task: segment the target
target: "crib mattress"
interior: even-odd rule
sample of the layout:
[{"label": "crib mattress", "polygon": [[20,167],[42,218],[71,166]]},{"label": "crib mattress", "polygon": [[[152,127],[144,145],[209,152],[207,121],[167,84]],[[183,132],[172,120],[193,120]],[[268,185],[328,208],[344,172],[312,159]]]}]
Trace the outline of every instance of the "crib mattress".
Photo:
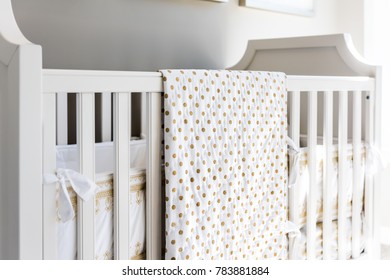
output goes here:
[{"label": "crib mattress", "polygon": [[[295,242],[294,248],[289,248],[294,250],[295,258],[293,259],[302,260],[307,259],[306,248],[306,243],[307,239],[306,234],[306,227],[301,228],[301,236],[296,239]],[[338,225],[337,221],[332,221],[332,237],[330,247],[330,253],[331,251],[330,259],[334,260],[338,259]],[[323,240],[322,238],[323,234],[323,230],[322,223],[317,223],[316,230],[316,238],[315,242],[316,252],[316,259],[323,259]],[[351,218],[348,218],[346,224],[347,239],[346,252],[346,256],[349,260],[352,256],[352,222]],[[360,252],[363,252],[364,248],[365,248],[366,238],[363,231],[364,227],[362,221],[362,231],[360,237]]]},{"label": "crib mattress", "polygon": [[[96,183],[99,187],[95,197],[95,217],[96,233],[95,256],[95,260],[108,260],[113,259],[113,174],[101,174],[96,176]],[[132,169],[130,172],[130,193],[129,197],[130,203],[129,214],[130,212],[130,225],[129,248],[131,259],[145,259],[145,242],[146,238],[145,223],[145,211],[146,207],[145,198],[145,191],[146,177],[145,170]],[[77,219],[77,197],[73,190],[69,187],[68,189],[74,209],[76,214],[73,220],[63,223],[58,216],[57,221],[57,241],[58,259],[67,260],[72,260],[77,258]]]},{"label": "crib mattress", "polygon": [[[301,227],[306,223],[307,211],[307,199],[309,188],[313,187],[317,188],[316,218],[318,222],[321,222],[323,217],[323,186],[324,182],[323,163],[323,145],[317,145],[317,154],[316,183],[314,186],[310,186],[309,180],[308,155],[308,149],[302,147],[299,165],[300,165],[300,173],[298,177],[297,183],[294,187],[298,192],[298,209],[299,217],[298,226]],[[338,148],[336,144],[333,148],[333,156],[331,174],[331,197],[332,219],[336,221],[338,213]],[[347,192],[347,217],[351,217],[352,213],[353,176],[353,149],[350,143],[347,148],[346,188]],[[360,152],[361,158],[361,172],[359,175],[359,181],[358,185],[361,192],[360,199],[362,203],[359,205],[363,206],[363,198],[365,161],[365,156],[366,150],[363,144]]]}]

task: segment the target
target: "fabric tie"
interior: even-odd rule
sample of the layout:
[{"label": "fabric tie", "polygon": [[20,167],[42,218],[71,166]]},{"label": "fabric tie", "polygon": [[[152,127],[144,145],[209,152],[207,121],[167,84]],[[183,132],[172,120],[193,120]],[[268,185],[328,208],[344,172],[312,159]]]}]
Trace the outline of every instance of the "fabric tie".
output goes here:
[{"label": "fabric tie", "polygon": [[296,260],[297,258],[298,260],[297,249],[297,244],[299,244],[298,240],[299,241],[301,237],[301,232],[298,226],[294,223],[290,221],[286,221],[284,231],[288,236],[291,241],[291,246],[289,250],[290,251],[292,252],[292,259]]},{"label": "fabric tie", "polygon": [[290,188],[294,186],[297,182],[299,171],[299,165],[301,153],[299,148],[290,137],[287,137],[287,144],[289,147],[289,153],[291,165],[290,164],[288,183],[288,187]]},{"label": "fabric tie", "polygon": [[73,170],[69,169],[57,169],[56,175],[50,174],[44,174],[43,177],[44,184],[51,184],[58,183],[60,184],[59,201],[59,215],[62,222],[66,222],[72,219],[75,215],[74,211],[72,206],[70,197],[66,187],[66,182],[69,181],[72,188],[75,192],[83,201],[87,201],[93,197],[97,188],[96,184],[85,176]]}]

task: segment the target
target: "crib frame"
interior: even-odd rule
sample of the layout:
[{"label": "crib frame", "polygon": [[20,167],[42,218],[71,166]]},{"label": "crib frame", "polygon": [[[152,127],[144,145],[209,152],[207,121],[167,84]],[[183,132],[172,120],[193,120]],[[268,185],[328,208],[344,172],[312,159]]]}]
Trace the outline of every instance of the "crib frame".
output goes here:
[{"label": "crib frame", "polygon": [[[95,107],[94,94],[98,92],[113,92],[113,130],[116,159],[115,183],[114,222],[114,259],[129,259],[128,247],[129,237],[128,189],[129,149],[131,122],[131,93],[140,92],[145,94],[145,127],[143,132],[146,136],[148,153],[146,199],[147,259],[158,259],[162,258],[162,193],[160,181],[160,144],[162,76],[157,72],[87,71],[81,70],[54,70],[42,68],[42,48],[28,41],[19,30],[14,18],[10,1],[0,1],[0,148],[0,259],[55,259],[55,185],[43,185],[42,174],[56,172],[55,145],[64,138],[64,130],[58,129],[63,123],[63,107],[58,105],[67,93],[77,93],[78,142],[80,154],[80,173],[94,180]],[[318,135],[324,135],[324,152],[328,160],[333,136],[338,133],[340,171],[345,169],[348,128],[352,129],[353,147],[360,147],[362,139],[362,126],[365,142],[380,148],[380,137],[381,67],[367,64],[358,56],[347,34],[332,35],[250,41],[242,60],[230,69],[280,71],[287,73],[287,86],[291,100],[290,121],[292,138],[297,144],[302,126],[300,112],[302,108],[307,108],[307,131],[308,135],[310,180],[314,183],[316,158],[314,151]],[[368,239],[366,254],[369,258],[379,258],[379,191],[380,177],[366,176],[365,205]],[[78,199],[78,259],[94,259],[94,201],[85,202]],[[309,259],[314,259],[315,191],[310,191],[308,202],[308,246],[307,253]],[[324,258],[329,258],[329,248],[327,244],[330,234],[329,197],[328,188],[324,187]],[[345,204],[339,205],[339,259],[345,259]],[[332,99],[335,92],[340,94],[338,132],[334,134]],[[354,192],[353,213],[353,233],[359,232],[358,192]],[[293,188],[289,192],[290,220],[296,221],[296,193]],[[324,94],[324,119],[317,125],[318,94]],[[361,102],[365,102],[363,111],[353,110],[354,122],[348,125],[348,107],[360,108]],[[100,125],[103,139],[108,137],[109,126],[106,117]],[[353,258],[361,257],[358,247],[359,239],[353,238]],[[308,92],[308,105],[301,102],[301,92]],[[103,102],[102,113],[109,115],[107,102]],[[345,201],[345,193],[341,187],[338,200]],[[354,162],[354,174],[359,174],[359,161]],[[343,185],[345,179],[341,171],[338,185]],[[348,104],[348,94],[352,95],[353,104]]]}]

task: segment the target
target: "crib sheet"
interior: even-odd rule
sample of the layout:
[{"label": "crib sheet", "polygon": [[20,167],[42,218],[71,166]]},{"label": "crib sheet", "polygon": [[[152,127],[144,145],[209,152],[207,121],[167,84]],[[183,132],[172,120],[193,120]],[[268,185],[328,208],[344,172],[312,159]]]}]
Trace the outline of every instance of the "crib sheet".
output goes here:
[{"label": "crib sheet", "polygon": [[[295,254],[295,259],[299,260],[303,260],[307,259],[306,250],[306,239],[307,241],[306,232],[306,227],[301,228],[301,236],[295,240],[294,250]],[[331,251],[330,259],[334,260],[338,259],[338,226],[337,221],[332,221],[332,240],[330,246],[330,253]],[[315,242],[316,250],[316,259],[322,259],[323,257],[322,223],[317,223],[316,230],[316,238]],[[352,222],[351,218],[347,218],[346,229],[347,238],[346,249],[346,258],[349,259],[352,257]],[[364,251],[366,240],[364,233],[363,221],[362,224],[362,231],[360,235],[360,252]]]},{"label": "crib sheet", "polygon": [[[96,174],[107,173],[112,173],[114,169],[115,163],[115,154],[113,142],[105,142],[101,143],[95,143],[95,170]],[[78,145],[60,145],[56,147],[56,152],[57,168],[70,169],[78,171],[79,169],[79,162]],[[137,140],[133,140],[129,142],[130,152],[130,164],[131,168],[139,168],[144,169],[146,166],[146,139],[141,139]]]},{"label": "crib sheet", "polygon": [[[301,148],[301,153],[299,165],[300,169],[300,174],[298,178],[297,183],[294,187],[298,190],[298,206],[299,220],[297,224],[301,227],[306,223],[307,197],[309,188],[313,187],[317,188],[317,213],[316,218],[318,222],[322,222],[323,212],[323,205],[322,201],[323,197],[323,182],[324,177],[323,170],[323,146],[318,144],[316,148],[317,152],[317,172],[316,177],[317,181],[314,186],[310,186],[309,179],[308,159],[307,148]],[[331,174],[332,172],[331,181],[331,194],[332,200],[331,204],[332,210],[332,219],[336,221],[338,213],[337,211],[338,203],[338,149],[337,145],[333,145],[333,156]],[[347,217],[351,217],[352,213],[353,176],[353,148],[351,144],[348,144],[347,149],[346,187],[347,193]],[[365,156],[366,150],[364,145],[362,145],[360,153],[361,157],[361,172],[359,175],[359,187],[362,191],[364,188],[364,184]],[[363,206],[363,190],[360,198],[362,202],[360,206]]]},{"label": "crib sheet", "polygon": [[[113,259],[113,178],[112,174],[105,174],[103,175],[97,175],[96,182],[98,186],[98,190],[95,197],[95,221],[96,229],[95,260],[108,260]],[[130,216],[130,226],[129,247],[131,259],[145,259],[145,242],[146,238],[145,223],[145,211],[146,207],[145,196],[145,191],[146,177],[145,170],[133,170],[130,171],[130,194],[129,198],[130,202],[130,206],[129,210]],[[76,214],[73,220],[63,223],[57,217],[57,239],[58,259],[73,260],[77,258],[77,235],[76,231],[77,205],[77,198],[73,190],[69,187],[68,189],[74,209]]]},{"label": "crib sheet", "polygon": [[283,229],[287,216],[286,186],[287,182],[286,104],[285,74],[279,73],[255,72],[187,70],[165,70],[163,74],[165,93],[164,100],[166,203],[166,259],[260,259],[269,258],[280,259],[286,257],[286,237]]}]

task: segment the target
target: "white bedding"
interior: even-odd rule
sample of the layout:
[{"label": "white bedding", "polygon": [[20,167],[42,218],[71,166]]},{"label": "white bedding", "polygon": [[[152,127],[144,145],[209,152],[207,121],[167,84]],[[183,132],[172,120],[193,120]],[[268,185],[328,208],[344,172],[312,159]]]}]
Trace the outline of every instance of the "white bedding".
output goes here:
[{"label": "white bedding", "polygon": [[[300,173],[296,184],[294,187],[298,192],[298,203],[299,219],[298,226],[301,227],[306,223],[307,198],[309,187],[313,187],[317,188],[317,214],[316,218],[318,222],[322,221],[323,209],[322,205],[323,193],[323,176],[324,178],[323,169],[323,145],[317,145],[317,172],[316,176],[317,182],[315,186],[310,186],[309,181],[309,171],[307,161],[307,148],[301,148],[301,153],[299,167]],[[332,173],[331,179],[332,215],[333,220],[337,220],[338,190],[338,163],[337,148],[336,144],[333,148]],[[353,177],[353,152],[352,145],[348,143],[347,154],[346,183],[347,197],[347,217],[351,217],[352,209]],[[359,178],[359,184],[358,184],[362,194],[360,198],[363,202],[364,177],[365,163],[365,148],[363,144],[360,152],[361,156],[361,172]]]},{"label": "white bedding", "polygon": [[[115,154],[113,142],[106,142],[102,143],[95,143],[95,170],[96,174],[103,174],[112,173],[114,169],[115,163]],[[79,170],[79,162],[78,145],[60,145],[62,146],[57,146],[56,151],[57,168],[70,169],[77,171]],[[146,166],[146,139],[136,140],[130,141],[130,164],[131,168],[139,168],[144,169]]]},{"label": "white bedding", "polygon": [[[301,228],[301,236],[296,239],[294,252],[296,260],[303,260],[307,258],[306,251],[306,239],[307,241],[306,232],[306,227]],[[332,221],[332,240],[330,245],[331,259],[334,260],[338,259],[338,226],[337,221]],[[322,223],[318,223],[316,229],[316,239],[315,243],[316,249],[316,259],[323,259],[323,241],[322,236],[323,232],[322,227]],[[346,224],[347,239],[346,254],[346,258],[350,259],[352,255],[352,227],[351,218],[348,218]],[[360,253],[364,250],[366,239],[365,241],[363,222],[362,224],[362,232],[360,236]]]},{"label": "white bedding", "polygon": [[[95,181],[98,186],[95,198],[95,216],[96,232],[95,259],[113,259],[113,177],[111,173],[114,160],[114,153],[112,143],[96,144],[96,168],[97,172],[107,171],[105,172],[96,174]],[[129,248],[131,259],[145,259],[145,210],[146,206],[145,199],[145,192],[146,176],[145,172],[146,150],[146,145],[145,140],[139,140],[130,142],[131,153],[130,186],[130,207],[129,211],[130,215],[129,235],[130,248]],[[72,260],[77,259],[77,225],[76,221],[77,213],[77,200],[74,191],[69,188],[68,189],[76,216],[73,220],[63,223],[58,217],[57,222],[57,245],[58,259]],[[57,148],[57,165],[62,168],[74,169],[78,170],[78,154],[76,145],[62,146]]]}]

